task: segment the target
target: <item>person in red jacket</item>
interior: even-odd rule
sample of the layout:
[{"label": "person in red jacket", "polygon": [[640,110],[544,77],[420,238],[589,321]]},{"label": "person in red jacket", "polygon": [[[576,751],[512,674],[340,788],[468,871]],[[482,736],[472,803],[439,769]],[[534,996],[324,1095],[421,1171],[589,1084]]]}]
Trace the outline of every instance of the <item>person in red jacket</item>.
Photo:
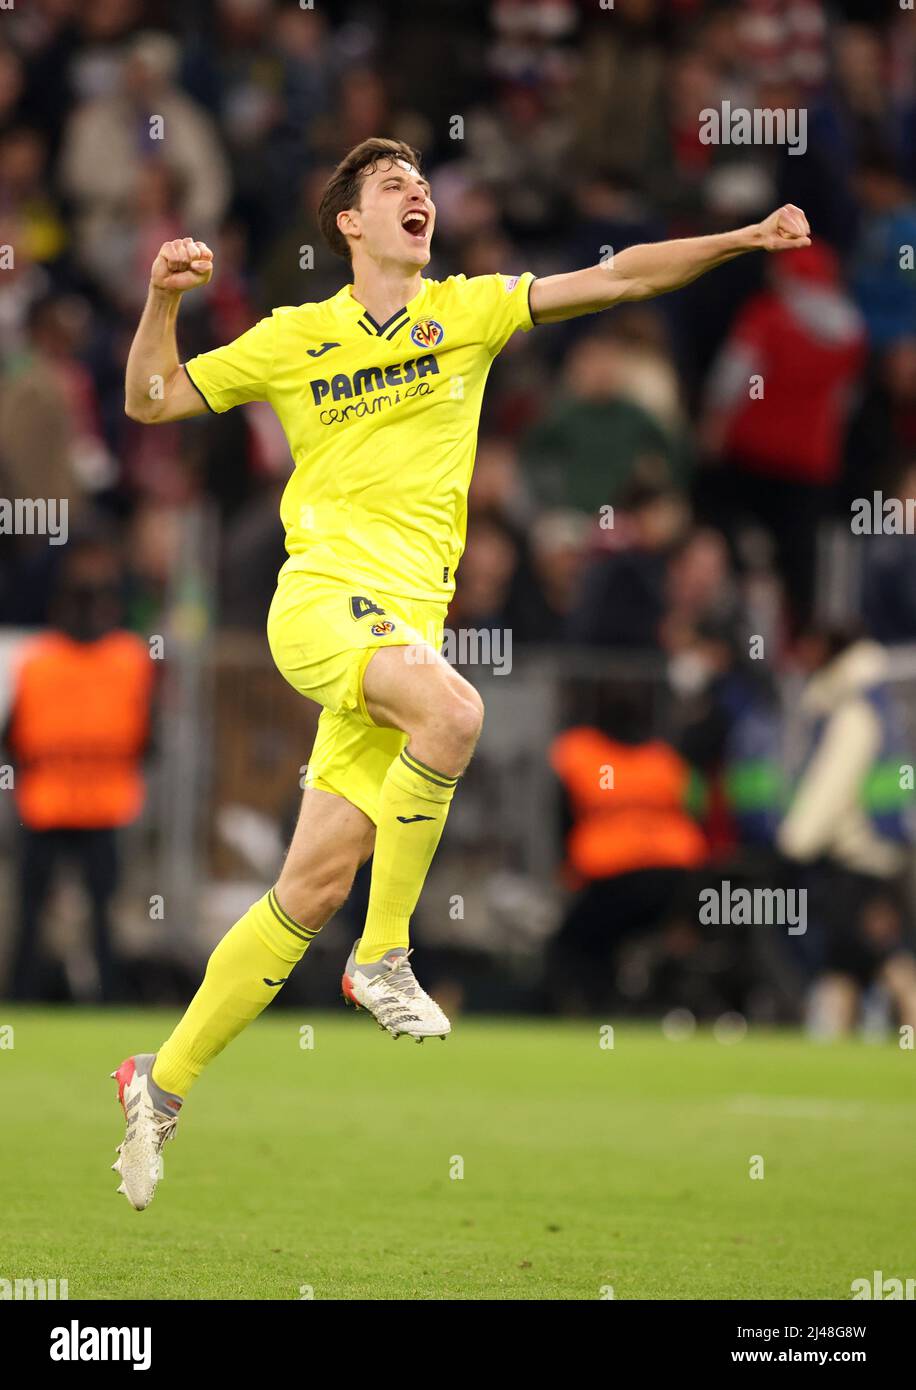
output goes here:
[{"label": "person in red jacket", "polygon": [[15,999],[32,999],[39,991],[39,948],[45,910],[59,861],[70,860],[77,865],[89,897],[100,997],[111,1000],[116,987],[109,907],[118,883],[117,831],[138,817],[144,802],[142,759],[149,738],[152,672],[148,648],[138,636],[120,629],[120,566],[117,553],[104,542],[85,541],[75,545],[65,562],[53,610],[54,627],[25,643],[16,671],[6,741],[14,762],[14,792],[21,825],[19,924],[13,959],[11,994]]},{"label": "person in red jacket", "polygon": [[799,622],[808,619],[813,590],[816,527],[829,508],[832,488],[840,477],[848,410],[867,355],[864,321],[842,286],[836,254],[821,241],[774,266],[771,287],[750,299],[739,313],[710,375],[700,437],[706,455],[724,466],[704,482],[721,522],[751,518],[764,525],[774,539],[780,569]]}]

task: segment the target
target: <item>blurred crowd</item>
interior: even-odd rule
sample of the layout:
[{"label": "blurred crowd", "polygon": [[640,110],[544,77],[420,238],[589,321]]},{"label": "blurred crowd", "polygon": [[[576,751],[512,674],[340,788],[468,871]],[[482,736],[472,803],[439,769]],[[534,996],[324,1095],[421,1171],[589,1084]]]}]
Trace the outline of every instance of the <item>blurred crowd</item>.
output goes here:
[{"label": "blurred crowd", "polygon": [[[185,301],[180,329],[184,356],[233,338],[276,304],[326,297],[343,283],[346,268],[321,244],[314,217],[319,192],[332,165],[350,145],[375,132],[406,138],[423,150],[439,213],[432,275],[581,267],[633,242],[744,225],[788,199],[806,208],[817,238],[808,254],[741,258],[669,299],[518,338],[497,363],[489,390],[454,622],[511,625],[517,642],[564,641],[676,651],[692,641],[700,617],[725,612],[781,645],[812,615],[818,525],[862,495],[913,496],[916,410],[916,20],[894,4],[819,5],[812,0],[617,0],[496,0],[298,5],[278,0],[32,0],[0,16],[0,244],[10,249],[0,273],[0,475],[5,496],[68,498],[71,531],[114,520],[123,539],[132,623],[147,625],[168,580],[181,513],[193,499],[210,501],[221,519],[221,623],[259,628],[282,554],[275,506],[290,460],[270,410],[256,406],[189,425],[146,430],[122,414],[123,363],[156,249],[165,238],[192,233],[215,246],[218,271],[208,290]],[[916,584],[911,547],[879,537],[866,546],[865,624],[889,643],[916,639]],[[45,621],[58,555],[37,537],[6,540],[0,570],[0,623],[31,626]],[[805,111],[807,148],[702,143],[698,112],[722,104]]]},{"label": "blurred crowd", "polygon": [[[673,296],[514,338],[492,370],[470,503],[469,536],[449,626],[511,629],[516,649],[545,644],[653,654],[668,661],[676,689],[707,701],[670,739],[694,767],[718,765],[735,740],[765,730],[768,693],[748,662],[749,643],[761,641],[769,677],[821,643],[820,666],[870,637],[887,647],[916,642],[916,548],[912,534],[855,537],[858,583],[842,638],[819,627],[819,538],[834,521],[848,531],[853,499],[916,497],[916,14],[883,0],[619,0],[609,9],[597,0],[317,0],[313,8],[290,0],[19,0],[0,21],[0,495],[68,499],[71,535],[114,558],[123,625],[143,636],[155,629],[177,558],[182,518],[199,502],[218,520],[218,624],[260,631],[284,552],[276,507],[291,461],[274,415],[262,404],[150,430],[123,415],[123,368],[155,253],[164,239],[193,234],[216,250],[214,281],[184,301],[179,331],[183,358],[234,338],[276,305],[325,298],[345,283],[346,267],[322,244],[315,217],[320,190],[337,160],[360,139],[383,133],[421,148],[438,211],[431,276],[578,269],[639,241],[713,232],[754,222],[786,200],[804,207],[815,233],[811,249],[782,257],[743,256]],[[53,620],[69,583],[62,552],[37,535],[15,535],[0,546],[0,628],[40,628]],[[699,112],[724,104],[805,113],[805,147],[703,143]],[[619,737],[621,720],[599,728]]]}]

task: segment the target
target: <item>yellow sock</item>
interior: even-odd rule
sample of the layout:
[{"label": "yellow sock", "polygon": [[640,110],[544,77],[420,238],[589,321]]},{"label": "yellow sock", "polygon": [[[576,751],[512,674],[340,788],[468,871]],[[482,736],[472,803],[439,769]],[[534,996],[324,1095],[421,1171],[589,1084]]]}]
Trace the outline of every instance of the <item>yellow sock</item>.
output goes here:
[{"label": "yellow sock", "polygon": [[319,929],[304,929],[282,910],[272,890],[250,908],[219,942],[209,959],[204,980],[169,1039],[160,1047],[153,1069],[153,1081],[165,1090],[184,1097],[204,1067],[273,1000]]},{"label": "yellow sock", "polygon": [[415,758],[406,748],[391,764],[383,783],[379,801],[376,837],[366,922],[356,955],[356,961],[361,964],[376,961],[394,947],[406,947],[409,939],[409,924],[442,832],[458,779],[437,772]]}]

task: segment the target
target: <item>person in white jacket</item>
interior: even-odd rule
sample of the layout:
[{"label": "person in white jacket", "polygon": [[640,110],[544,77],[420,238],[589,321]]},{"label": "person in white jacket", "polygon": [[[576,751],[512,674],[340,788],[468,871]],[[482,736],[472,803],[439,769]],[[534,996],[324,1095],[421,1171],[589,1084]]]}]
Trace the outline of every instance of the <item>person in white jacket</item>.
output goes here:
[{"label": "person in white jacket", "polygon": [[[200,237],[215,238],[231,196],[230,173],[215,123],[210,115],[175,80],[181,51],[172,36],[145,31],[132,37],[111,70],[110,89],[76,103],[65,128],[59,167],[61,185],[73,202],[76,221],[76,252],[80,263],[105,289],[110,289],[135,221],[147,168],[152,162],[162,166],[178,191],[176,214],[179,223],[198,227]],[[136,266],[131,264],[131,273],[136,279]]]},{"label": "person in white jacket", "polygon": [[807,752],[777,838],[778,847],[789,860],[805,867],[810,892],[809,917],[819,937],[815,984],[810,1001],[810,1019],[818,1032],[832,1037],[850,1031],[857,1021],[863,989],[874,983],[884,987],[902,1024],[916,1027],[916,959],[907,941],[905,896],[901,884],[913,853],[908,817],[914,793],[907,790],[907,747],[887,685],[888,659],[884,648],[871,640],[821,632],[808,635],[800,646],[811,674],[798,709],[806,730]]}]

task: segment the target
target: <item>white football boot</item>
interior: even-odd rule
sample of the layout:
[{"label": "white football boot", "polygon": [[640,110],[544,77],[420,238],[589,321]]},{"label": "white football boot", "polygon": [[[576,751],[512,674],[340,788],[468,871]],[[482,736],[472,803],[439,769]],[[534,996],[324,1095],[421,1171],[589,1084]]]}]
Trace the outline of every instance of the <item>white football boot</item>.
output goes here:
[{"label": "white football boot", "polygon": [[144,1210],[152,1201],[162,1171],[161,1152],[164,1143],[175,1135],[182,1098],[161,1089],[152,1079],[152,1069],[156,1054],[143,1054],[127,1058],[111,1076],[118,1081],[118,1098],[124,1111],[127,1127],[124,1140],[118,1148],[119,1157],[112,1167],[122,1178],[118,1192],[123,1193],[136,1210]]},{"label": "white football boot", "polygon": [[410,950],[395,947],[377,962],[362,964],[356,963],[357,940],[350,954],[342,979],[342,989],[345,1001],[370,1012],[380,1027],[389,1032],[394,1039],[406,1033],[420,1043],[427,1037],[439,1037],[444,1040],[451,1030],[450,1022],[438,1005],[420,986],[409,963]]}]

